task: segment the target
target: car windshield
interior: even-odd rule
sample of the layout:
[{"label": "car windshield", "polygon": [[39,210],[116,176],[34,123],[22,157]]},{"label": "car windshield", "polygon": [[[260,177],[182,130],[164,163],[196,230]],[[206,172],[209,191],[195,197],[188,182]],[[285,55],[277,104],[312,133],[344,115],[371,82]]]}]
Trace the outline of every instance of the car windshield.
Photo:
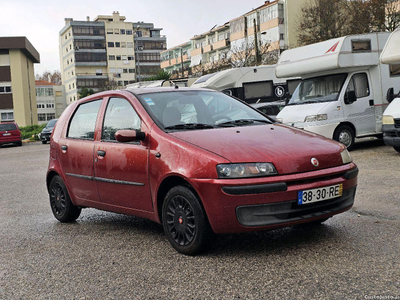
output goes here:
[{"label": "car windshield", "polygon": [[51,120],[47,123],[46,128],[53,128],[55,125],[57,121],[57,119],[52,119],[54,120]]},{"label": "car windshield", "polygon": [[12,123],[7,123],[9,124],[0,124],[0,131],[8,131],[17,130],[16,125]]},{"label": "car windshield", "polygon": [[306,79],[301,82],[295,91],[288,105],[294,105],[324,102],[334,101],[338,99],[341,90],[345,80],[348,74],[336,74],[334,75],[330,75]]},{"label": "car windshield", "polygon": [[169,92],[142,94],[139,98],[156,123],[165,129],[170,130],[190,130],[205,129],[219,127],[226,127],[252,125],[257,125],[265,123],[272,123],[272,121],[263,115],[239,101],[225,94],[219,92],[205,91],[178,91],[176,92]]}]

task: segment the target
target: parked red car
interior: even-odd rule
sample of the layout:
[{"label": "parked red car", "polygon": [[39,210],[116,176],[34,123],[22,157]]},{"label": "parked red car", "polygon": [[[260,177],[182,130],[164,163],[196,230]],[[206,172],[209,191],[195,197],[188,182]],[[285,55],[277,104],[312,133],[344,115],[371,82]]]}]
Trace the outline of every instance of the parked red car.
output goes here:
[{"label": "parked red car", "polygon": [[12,121],[6,122],[8,121],[4,122],[0,122],[0,145],[3,144],[15,144],[18,146],[22,146],[22,139],[21,132],[16,122]]},{"label": "parked red car", "polygon": [[178,88],[148,88],[105,92],[89,96],[68,106],[56,124],[51,141],[49,167],[47,175],[47,183],[53,215],[61,222],[69,222],[78,218],[82,208],[90,207],[147,218],[163,225],[168,240],[175,249],[184,254],[195,254],[203,249],[211,233],[232,233],[271,229],[309,222],[322,222],[334,215],[348,210],[353,204],[356,190],[358,169],[343,145],[312,133],[275,123],[251,107],[223,93],[202,89]]}]

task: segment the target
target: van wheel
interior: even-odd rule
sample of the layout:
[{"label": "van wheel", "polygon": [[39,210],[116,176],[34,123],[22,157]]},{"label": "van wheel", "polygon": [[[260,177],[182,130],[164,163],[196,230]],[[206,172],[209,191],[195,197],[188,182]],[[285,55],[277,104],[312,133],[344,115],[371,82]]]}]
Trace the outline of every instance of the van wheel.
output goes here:
[{"label": "van wheel", "polygon": [[43,143],[41,144],[47,144],[47,141],[45,140],[40,141]]},{"label": "van wheel", "polygon": [[55,176],[51,181],[49,187],[49,191],[50,203],[53,214],[58,221],[63,222],[71,222],[76,220],[79,216],[81,212],[81,208],[80,208],[72,204],[69,194],[63,181],[60,176]]},{"label": "van wheel", "polygon": [[355,134],[353,129],[347,125],[340,125],[335,131],[333,138],[335,140],[343,144],[347,147],[348,150],[351,150],[354,146]]},{"label": "van wheel", "polygon": [[395,150],[400,153],[400,147],[394,147]]},{"label": "van wheel", "polygon": [[212,232],[204,211],[197,198],[189,188],[182,186],[175,186],[167,194],[164,201],[162,209],[162,222],[165,233],[171,245],[180,253],[188,255],[194,255],[199,253],[205,249],[208,239],[212,234]]}]

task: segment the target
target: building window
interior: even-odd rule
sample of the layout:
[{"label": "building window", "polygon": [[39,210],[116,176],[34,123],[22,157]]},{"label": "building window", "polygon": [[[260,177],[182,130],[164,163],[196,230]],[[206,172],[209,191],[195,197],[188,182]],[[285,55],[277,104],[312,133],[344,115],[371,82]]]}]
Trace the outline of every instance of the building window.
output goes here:
[{"label": "building window", "polygon": [[11,86],[4,86],[0,87],[0,94],[9,93],[11,93]]},{"label": "building window", "polygon": [[134,60],[134,56],[128,56],[128,60]]},{"label": "building window", "polygon": [[280,40],[284,40],[284,34],[280,34]]},{"label": "building window", "polygon": [[114,34],[119,34],[119,29],[114,29]]},{"label": "building window", "polygon": [[62,96],[62,92],[60,91],[56,91],[55,96],[57,97],[61,97]]},{"label": "building window", "polygon": [[140,31],[136,31],[136,36],[138,37],[142,37],[142,32]]},{"label": "building window", "polygon": [[120,32],[121,34],[125,34],[125,29],[121,29]]},{"label": "building window", "polygon": [[120,47],[120,42],[115,42],[115,47]]},{"label": "building window", "polygon": [[96,69],[96,75],[102,75],[103,73],[102,69]]},{"label": "building window", "polygon": [[128,69],[123,69],[123,73],[128,73]]},{"label": "building window", "polygon": [[119,55],[117,55],[116,58],[116,60],[120,61],[121,60],[121,56]]},{"label": "building window", "polygon": [[52,102],[47,102],[46,104],[46,108],[54,108],[54,103]]},{"label": "building window", "polygon": [[126,48],[126,42],[121,42],[121,48]]},{"label": "building window", "polygon": [[128,81],[124,81],[124,86],[128,85]]},{"label": "building window", "polygon": [[133,48],[133,42],[127,42],[127,48]]},{"label": "building window", "polygon": [[113,29],[112,28],[108,28],[107,30],[107,34],[113,34]]},{"label": "building window", "polygon": [[109,60],[115,60],[115,55],[109,55]]},{"label": "building window", "polygon": [[108,47],[114,47],[114,42],[108,42]]},{"label": "building window", "polygon": [[132,30],[126,30],[126,35],[132,35]]},{"label": "building window", "polygon": [[38,121],[46,121],[46,114],[42,113],[38,113]]},{"label": "building window", "polygon": [[14,120],[13,112],[4,112],[2,113],[1,114],[1,120],[5,121],[8,120]]},{"label": "building window", "polygon": [[55,114],[53,113],[48,113],[46,117],[47,117],[47,121],[49,121],[53,119],[55,119]]},{"label": "building window", "polygon": [[123,82],[121,81],[119,81],[117,82],[118,86],[122,86],[123,84]]},{"label": "building window", "polygon": [[109,71],[110,69],[110,73],[115,74],[116,73],[116,69],[114,68],[110,68]]},{"label": "building window", "polygon": [[126,55],[122,55],[122,60],[127,60],[127,56]]},{"label": "building window", "polygon": [[129,69],[129,73],[135,73],[135,69]]}]

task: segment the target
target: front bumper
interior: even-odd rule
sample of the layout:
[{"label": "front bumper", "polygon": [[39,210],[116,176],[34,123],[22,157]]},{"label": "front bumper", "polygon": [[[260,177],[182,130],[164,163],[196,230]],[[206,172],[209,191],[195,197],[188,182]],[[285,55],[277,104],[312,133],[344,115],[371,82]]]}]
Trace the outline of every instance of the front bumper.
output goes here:
[{"label": "front bumper", "polygon": [[334,123],[320,124],[320,122],[303,122],[299,123],[286,123],[286,125],[294,126],[294,127],[298,128],[303,129],[310,132],[324,136],[328,138],[333,138],[333,134],[339,123]]},{"label": "front bumper", "polygon": [[40,140],[45,141],[50,141],[51,133],[41,133],[40,136]]},{"label": "front bumper", "polygon": [[396,147],[400,147],[400,127],[396,127],[395,125],[382,125],[382,127],[384,143],[389,146]]},{"label": "front bumper", "polygon": [[[211,226],[215,233],[233,233],[272,229],[282,227],[294,225],[328,217],[342,212],[348,209],[353,205],[356,190],[358,169],[353,162],[339,167],[303,173],[270,177],[245,179],[192,179],[191,182],[201,198]],[[298,191],[333,185],[343,183],[343,195],[339,198],[303,205],[297,205],[297,197]]]}]

